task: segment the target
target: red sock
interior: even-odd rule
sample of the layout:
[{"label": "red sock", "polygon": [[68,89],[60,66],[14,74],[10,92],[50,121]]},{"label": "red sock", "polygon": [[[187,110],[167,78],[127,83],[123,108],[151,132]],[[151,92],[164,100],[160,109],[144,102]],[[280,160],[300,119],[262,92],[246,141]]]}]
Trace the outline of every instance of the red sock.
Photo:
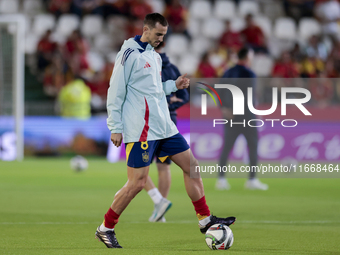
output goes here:
[{"label": "red sock", "polygon": [[104,219],[105,219],[104,221],[104,225],[106,228],[110,228],[111,229],[115,227],[115,226],[118,222],[119,216],[121,216],[116,213],[110,208],[109,208],[108,212],[105,214]]},{"label": "red sock", "polygon": [[202,198],[196,201],[192,201],[193,204],[196,212],[197,216],[199,219],[200,220],[208,216],[210,216],[210,211],[208,205],[206,203],[205,196],[202,197]]}]

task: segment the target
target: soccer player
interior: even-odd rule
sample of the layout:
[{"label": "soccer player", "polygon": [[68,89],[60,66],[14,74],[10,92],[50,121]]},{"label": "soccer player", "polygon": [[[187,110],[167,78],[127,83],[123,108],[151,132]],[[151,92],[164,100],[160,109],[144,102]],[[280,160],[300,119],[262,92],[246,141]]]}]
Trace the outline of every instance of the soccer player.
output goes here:
[{"label": "soccer player", "polygon": [[200,232],[205,233],[212,224],[221,223],[229,226],[235,222],[236,217],[221,218],[211,215],[205,199],[203,183],[199,173],[195,173],[195,168],[198,164],[191,151],[189,146],[172,121],[171,121],[166,99],[166,95],[189,86],[190,81],[185,74],[179,77],[176,81],[170,80],[162,83],[161,76],[161,58],[154,48],[158,46],[167,32],[168,24],[165,18],[156,12],[145,16],[142,36],[137,36],[125,41],[117,56],[110,83],[107,102],[108,116],[107,124],[111,132],[111,140],[116,147],[120,146],[123,138],[126,147],[127,169],[128,182],[115,194],[113,202],[104,217],[104,222],[97,229],[95,236],[109,248],[122,248],[117,241],[114,229],[120,216],[131,201],[144,187],[148,177],[149,167],[152,157],[157,156],[162,162],[168,157],[183,170],[184,181],[187,194],[191,199],[199,221]]},{"label": "soccer player", "polygon": [[[249,151],[250,166],[256,166],[258,159],[257,151],[258,141],[258,132],[256,127],[249,127],[247,126],[243,127],[240,123],[232,126],[225,125],[224,140],[224,145],[219,162],[220,166],[226,165],[229,155],[238,136],[242,133],[245,137],[248,145]],[[226,71],[222,78],[228,78],[228,81],[237,86],[241,89],[246,98],[248,93],[247,91],[248,87],[253,87],[253,92],[257,75],[249,68],[253,55],[253,51],[243,47],[238,53],[238,63],[233,67]],[[232,97],[230,91],[224,90],[221,94],[222,100],[228,104],[222,107],[222,113],[224,118],[228,120],[232,119],[235,122],[242,123],[245,118],[246,122],[251,119],[255,119],[255,115],[251,113],[246,103],[245,106],[245,114],[233,116],[232,111]],[[249,179],[244,186],[249,189],[255,189],[266,190],[268,189],[268,185],[261,182],[255,177],[256,172],[250,171]],[[216,183],[216,189],[222,190],[226,189],[230,189],[230,185],[225,178],[225,172],[221,171]]]},{"label": "soccer player", "polygon": [[[170,190],[171,178],[170,167],[171,161],[168,157],[163,163],[157,157],[158,183],[158,189],[154,184],[150,176],[149,175],[144,188],[147,192],[151,198],[154,203],[154,210],[149,220],[151,222],[166,222],[165,218],[163,216],[171,206],[171,202],[166,199]],[[166,54],[167,53],[162,52],[166,43],[162,42],[156,47],[155,46],[155,51],[161,56],[162,62],[162,82],[169,80],[175,80],[181,75],[177,67],[170,62]],[[176,110],[183,105],[188,102],[189,98],[189,92],[185,89],[181,89],[183,90],[178,90],[170,95],[166,96],[170,113],[170,117],[173,122],[177,125],[177,115]]]}]

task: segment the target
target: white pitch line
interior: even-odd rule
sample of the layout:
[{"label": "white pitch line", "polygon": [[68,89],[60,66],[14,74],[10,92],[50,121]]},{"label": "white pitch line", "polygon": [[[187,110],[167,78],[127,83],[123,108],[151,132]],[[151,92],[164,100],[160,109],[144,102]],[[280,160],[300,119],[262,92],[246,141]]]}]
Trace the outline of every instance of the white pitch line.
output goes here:
[{"label": "white pitch line", "polygon": [[[336,224],[340,223],[340,221],[279,221],[275,220],[271,221],[263,221],[239,220],[235,223],[240,224],[288,224],[286,225],[293,224]],[[94,224],[98,224],[98,222],[0,222],[0,225],[54,225],[75,225],[73,224],[79,225]],[[198,222],[196,221],[167,221],[167,223],[180,224],[193,224]],[[149,224],[149,222],[145,221],[133,221],[131,222],[125,222],[123,223],[138,224]]]}]

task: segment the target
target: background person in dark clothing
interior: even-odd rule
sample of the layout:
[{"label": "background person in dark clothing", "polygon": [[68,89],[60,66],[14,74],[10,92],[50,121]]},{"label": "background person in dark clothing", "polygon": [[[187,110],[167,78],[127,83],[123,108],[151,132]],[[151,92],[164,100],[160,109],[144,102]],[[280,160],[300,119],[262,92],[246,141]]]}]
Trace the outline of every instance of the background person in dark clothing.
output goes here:
[{"label": "background person in dark clothing", "polygon": [[[152,180],[149,175],[144,188],[148,193],[151,198],[155,204],[153,213],[149,219],[150,222],[154,222],[157,217],[158,212],[158,208],[161,204],[161,201],[167,198],[170,188],[171,181],[171,177],[170,168],[171,161],[168,157],[163,164],[157,157],[158,181],[158,189],[154,184]],[[170,113],[171,120],[177,125],[177,114],[176,110],[183,105],[189,101],[189,94],[187,90],[183,89],[184,90],[179,90],[172,94],[167,96],[167,100]],[[165,45],[162,41],[155,49],[160,55],[162,59],[162,82],[169,80],[175,80],[181,75],[177,67],[170,62],[167,56],[162,50]],[[165,222],[165,218],[163,217],[158,221]]]},{"label": "background person in dark clothing", "polygon": [[[250,111],[247,104],[248,87],[252,87],[254,92],[255,92],[256,75],[249,67],[253,54],[253,51],[243,47],[238,54],[238,63],[233,67],[226,71],[222,78],[228,79],[227,83],[235,85],[242,90],[245,99],[244,102],[244,115],[237,115],[233,116],[233,100],[231,92],[227,89],[222,89],[224,90],[218,93],[221,95],[223,104],[222,111],[223,118],[228,120],[228,124],[225,125],[224,138],[224,146],[220,157],[219,164],[221,166],[227,165],[228,157],[238,136],[242,134],[245,136],[249,150],[249,160],[250,166],[256,166],[258,159],[257,151],[258,141],[258,132],[256,127],[251,127],[247,126],[248,120],[257,118]],[[257,179],[255,177],[255,172],[250,172],[249,179],[245,184],[245,188],[253,189],[268,190],[268,185],[262,183]],[[225,178],[225,173],[220,171],[216,185],[216,189],[222,190],[231,188],[228,182]],[[231,120],[236,124],[230,125],[230,120]],[[254,93],[253,94],[253,103],[254,101]],[[241,124],[245,121],[245,125]]]},{"label": "background person in dark clothing", "polygon": [[[176,110],[180,107],[185,104],[189,101],[189,94],[187,90],[186,89],[184,90],[179,90],[172,94],[167,96],[167,100],[169,108],[171,120],[177,125],[177,114]],[[157,47],[156,50],[160,55],[162,59],[162,82],[164,82],[171,79],[177,79],[181,74],[176,66],[171,63],[170,63],[169,59],[166,54],[167,53],[158,52],[164,47],[164,45],[162,41],[162,45]],[[170,161],[171,163],[171,159],[166,159]]]}]

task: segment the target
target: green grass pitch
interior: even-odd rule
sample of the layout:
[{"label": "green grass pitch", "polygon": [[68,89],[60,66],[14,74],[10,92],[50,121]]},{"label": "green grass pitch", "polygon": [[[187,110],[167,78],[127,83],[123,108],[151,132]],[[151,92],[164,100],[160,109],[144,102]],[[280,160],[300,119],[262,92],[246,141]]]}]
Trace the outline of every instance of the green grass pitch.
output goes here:
[{"label": "green grass pitch", "polygon": [[[204,236],[199,231],[193,207],[185,192],[181,170],[172,164],[172,184],[169,196],[174,205],[166,215],[167,223],[148,223],[153,207],[152,202],[145,191],[141,192],[128,207],[121,217],[116,229],[119,242],[125,248],[120,250],[108,249],[94,238],[94,233],[111,203],[115,193],[126,181],[125,162],[110,164],[104,159],[89,159],[89,168],[86,172],[76,173],[69,168],[69,159],[40,159],[30,158],[22,162],[0,162],[0,254],[155,254],[206,254],[210,253],[245,254],[340,254],[339,238],[340,234],[340,179],[263,179],[262,181],[269,184],[269,191],[249,191],[242,188],[246,179],[229,179],[232,189],[228,191],[218,191],[214,189],[215,179],[204,179],[206,197],[211,211],[218,216],[237,216],[238,220],[232,228],[235,237],[233,246],[227,251],[210,251],[204,242]],[[150,171],[151,176],[156,179],[156,170],[154,164]]]}]

